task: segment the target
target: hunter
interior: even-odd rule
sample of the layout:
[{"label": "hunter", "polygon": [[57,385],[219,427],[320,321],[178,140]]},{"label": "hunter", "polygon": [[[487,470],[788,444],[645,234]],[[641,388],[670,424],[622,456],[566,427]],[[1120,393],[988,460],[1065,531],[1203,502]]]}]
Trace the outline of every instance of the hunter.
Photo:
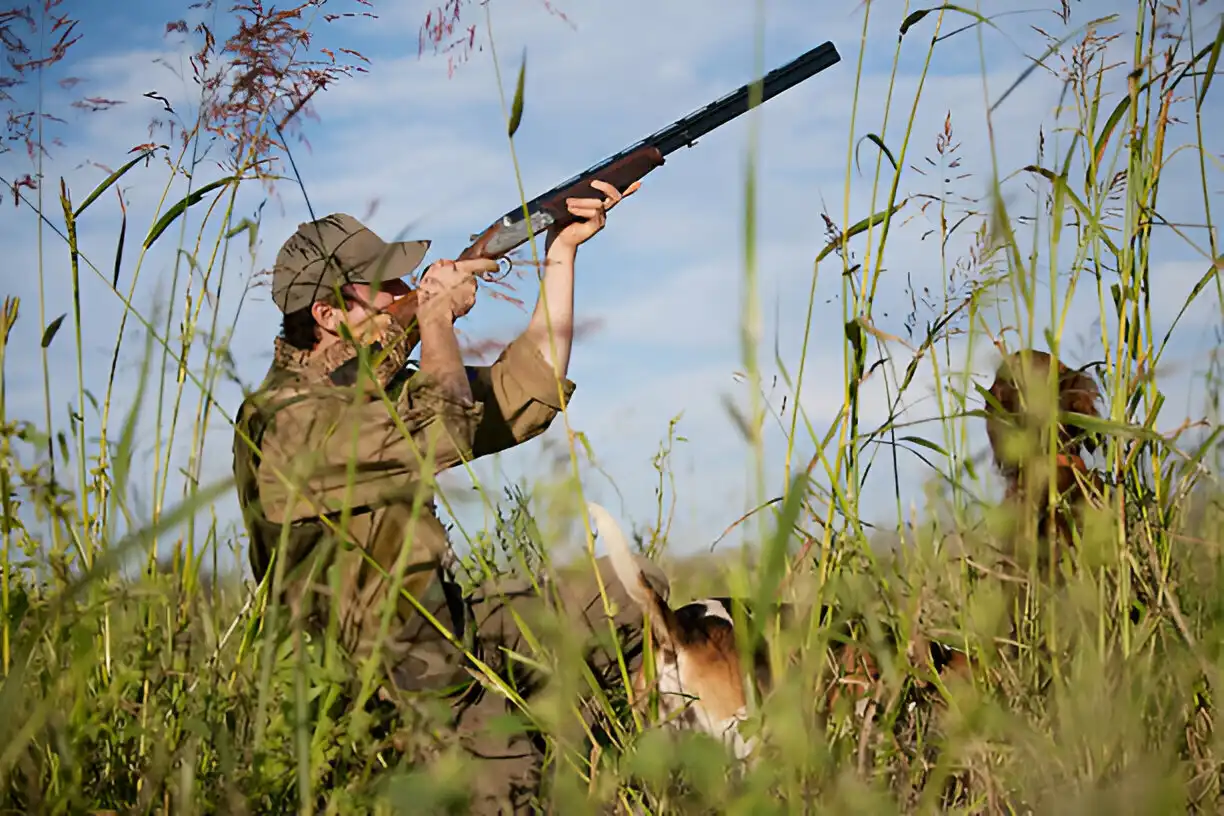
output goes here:
[{"label": "hunter", "polygon": [[[528,582],[499,582],[463,597],[452,571],[454,562],[443,526],[434,513],[435,474],[529,441],[545,431],[576,389],[566,375],[572,346],[575,261],[578,247],[605,228],[607,213],[624,197],[611,184],[594,183],[607,197],[568,200],[576,221],[547,235],[540,295],[527,328],[488,366],[464,366],[454,325],[475,303],[477,274],[497,270],[496,261],[436,261],[425,270],[416,290],[419,369],[406,375],[407,329],[384,310],[412,290],[404,279],[421,264],[429,241],[386,242],[351,216],[336,213],[300,226],[279,251],[272,274],[272,298],[284,316],[270,369],[260,387],[243,401],[235,427],[235,477],[249,537],[249,558],[258,581],[271,569],[284,607],[311,632],[334,628],[355,669],[376,654],[383,693],[432,692],[448,697],[461,744],[482,758],[473,780],[472,813],[522,811],[538,782],[537,760],[528,737],[485,734],[483,724],[507,712],[507,699],[472,682],[471,663],[405,595],[410,595],[476,657],[504,677],[504,648],[529,653],[506,605],[519,612],[535,603],[552,603],[588,640],[587,663],[611,683],[620,677],[604,605],[588,561],[579,579],[552,586],[551,601],[539,597]],[[597,562],[626,660],[640,661],[641,615],[625,597],[605,558]],[[333,383],[330,374],[357,355],[362,344],[383,392]],[[643,565],[665,593],[667,580],[643,558]],[[391,605],[391,619],[384,629],[384,608]]]}]

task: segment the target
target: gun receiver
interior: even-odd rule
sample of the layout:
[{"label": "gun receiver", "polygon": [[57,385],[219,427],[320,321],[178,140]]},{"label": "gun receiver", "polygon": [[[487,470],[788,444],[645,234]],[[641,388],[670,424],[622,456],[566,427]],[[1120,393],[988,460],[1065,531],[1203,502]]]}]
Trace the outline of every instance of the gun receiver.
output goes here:
[{"label": "gun receiver", "polygon": [[[551,227],[563,227],[577,220],[568,211],[564,202],[569,198],[602,198],[603,194],[590,185],[594,179],[608,183],[621,192],[664,163],[666,156],[684,147],[693,147],[698,139],[733,120],[750,110],[753,82],[744,85],[565,181],[528,202],[507,212],[484,230],[458,255],[459,260],[482,258],[497,260],[527,242],[533,234],[539,234]],[[763,103],[838,63],[840,56],[832,42],[826,42],[762,76],[759,102]],[[388,311],[404,326],[411,326],[406,341],[412,350],[420,340],[415,326],[416,296],[415,291],[392,304]],[[353,359],[335,371],[331,378],[338,384],[352,384],[356,380],[357,360]]]}]

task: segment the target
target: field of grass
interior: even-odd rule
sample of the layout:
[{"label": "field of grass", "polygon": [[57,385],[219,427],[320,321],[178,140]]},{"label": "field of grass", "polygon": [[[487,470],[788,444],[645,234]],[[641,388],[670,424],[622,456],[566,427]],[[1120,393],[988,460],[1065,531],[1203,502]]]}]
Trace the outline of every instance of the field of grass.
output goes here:
[{"label": "field of grass", "polygon": [[[1216,420],[1221,370],[1213,351],[1198,374],[1208,420],[1167,431],[1160,371],[1171,335],[1152,325],[1157,247],[1181,240],[1201,258],[1201,278],[1190,297],[1224,306],[1221,251],[1211,205],[1221,178],[1221,135],[1204,126],[1224,38],[1218,4],[1122,2],[1111,20],[1080,19],[1072,2],[1031,71],[1059,73],[1065,87],[1057,132],[1034,133],[1031,155],[993,155],[994,193],[974,202],[933,194],[924,204],[945,245],[953,232],[976,234],[973,258],[948,257],[938,313],[905,342],[873,310],[891,234],[903,228],[898,191],[919,166],[954,176],[956,137],[943,133],[928,163],[910,120],[878,123],[877,100],[855,97],[855,131],[846,135],[846,204],[828,215],[830,242],[813,267],[813,281],[840,281],[845,326],[842,412],[825,427],[794,411],[780,417],[758,396],[742,424],[756,454],[757,502],[766,501],[761,429],[766,421],[785,422],[793,446],[821,451],[810,463],[787,457],[786,496],[743,522],[756,529],[745,557],[672,559],[659,528],[646,543],[677,578],[672,602],[714,591],[822,603],[866,623],[857,634],[881,656],[882,675],[869,719],[823,704],[834,675],[826,654],[833,622],[815,617],[788,631],[766,631],[782,679],[761,702],[764,760],[738,773],[710,741],[686,737],[679,748],[633,720],[615,687],[598,701],[605,732],[595,748],[573,712],[582,681],[564,628],[541,626],[538,662],[557,682],[522,706],[548,745],[544,809],[569,815],[616,804],[650,813],[918,812],[1159,813],[1224,811],[1224,750],[1214,698],[1224,667],[1224,541]],[[309,637],[268,607],[270,585],[216,567],[242,546],[197,520],[210,505],[234,501],[231,483],[189,483],[182,496],[167,495],[173,451],[201,455],[203,429],[234,412],[205,396],[231,365],[214,312],[199,294],[172,290],[167,314],[127,316],[147,329],[140,403],[156,405],[158,434],[152,484],[131,484],[137,415],[111,416],[112,393],[97,394],[91,420],[48,434],[63,407],[47,403],[42,421],[6,412],[4,368],[29,350],[7,342],[15,322],[37,321],[47,342],[81,344],[79,312],[52,326],[41,305],[5,298],[0,318],[0,810],[6,813],[462,813],[465,765],[439,735],[428,703],[388,726],[368,708],[342,705],[351,680],[330,638]],[[1035,532],[997,508],[998,491],[966,443],[983,401],[969,376],[984,347],[1060,349],[1072,297],[1098,301],[1100,334],[1086,359],[1098,359],[1105,447],[1094,459],[1108,487],[1055,580],[1036,571],[1036,552]],[[188,201],[164,200],[150,238],[179,244],[219,292],[229,240],[244,240],[232,203],[240,186],[266,183],[260,172],[301,69],[287,45],[282,85],[240,100],[223,81],[203,89],[243,126],[228,171],[197,161],[208,115],[167,155],[167,188],[184,168],[194,173]],[[860,489],[868,469],[898,444],[923,450],[938,472],[916,517],[897,500],[897,530],[869,529],[859,522]],[[978,49],[981,29],[1013,24],[955,6],[918,9],[868,2],[856,14],[895,18],[899,49]],[[469,560],[483,569],[545,560],[551,546],[519,493],[507,491]],[[68,255],[75,287],[91,263],[75,253],[75,222],[111,187],[71,192],[47,178],[38,192],[18,185],[24,218],[39,208],[48,243]],[[896,407],[916,391],[919,364],[935,371],[933,422],[864,425],[860,392],[867,377],[884,378]],[[936,682],[909,646],[936,638],[974,656],[972,678]],[[749,260],[743,266],[743,369],[761,394],[756,292],[762,272]],[[127,277],[140,274],[142,229],[127,223],[115,242]],[[1193,185],[1160,183],[1173,157],[1200,168]],[[850,185],[871,184],[871,212],[850,212]],[[744,231],[753,258],[753,165],[749,163]],[[1191,225],[1163,217],[1169,198],[1198,214]],[[177,217],[185,207],[209,211],[193,235]],[[785,383],[792,403],[805,382],[802,364]],[[515,77],[503,77],[511,117]],[[1009,89],[989,87],[984,107]],[[576,478],[548,489],[579,491]]]}]

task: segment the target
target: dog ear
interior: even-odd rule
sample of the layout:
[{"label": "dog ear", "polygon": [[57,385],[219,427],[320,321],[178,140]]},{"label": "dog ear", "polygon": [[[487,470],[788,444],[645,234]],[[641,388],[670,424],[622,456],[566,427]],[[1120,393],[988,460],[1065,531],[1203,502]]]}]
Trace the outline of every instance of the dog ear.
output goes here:
[{"label": "dog ear", "polygon": [[[1069,369],[1064,366],[1060,368],[1059,390],[1060,394],[1060,409],[1064,411],[1099,418],[1097,403],[1101,396],[1097,383],[1090,375],[1080,370]],[[1073,420],[1069,420],[1060,428],[1062,435],[1060,447],[1069,453],[1076,445],[1081,445],[1090,453],[1095,453],[1099,445],[1097,434],[1080,426]]]},{"label": "dog ear", "polygon": [[1015,418],[1019,412],[1020,397],[1017,389],[1001,366],[988,392],[997,405],[986,402],[986,428],[994,465],[1006,474],[1015,468],[1004,455],[1006,434],[1012,431],[1016,425]]},{"label": "dog ear", "polygon": [[628,595],[643,611],[649,620],[652,631],[662,647],[674,650],[676,621],[675,616],[666,600],[649,581],[630,549],[622,530],[608,511],[597,503],[588,503],[588,512],[600,537],[604,540],[613,569]]}]

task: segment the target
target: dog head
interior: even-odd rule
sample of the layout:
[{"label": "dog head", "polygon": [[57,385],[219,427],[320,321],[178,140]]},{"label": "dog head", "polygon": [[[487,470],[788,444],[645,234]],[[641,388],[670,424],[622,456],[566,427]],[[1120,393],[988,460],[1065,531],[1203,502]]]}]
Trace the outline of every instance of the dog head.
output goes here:
[{"label": "dog head", "polygon": [[[611,563],[628,596],[644,611],[653,642],[660,716],[664,725],[673,729],[702,731],[724,742],[740,760],[749,756],[756,741],[743,739],[737,727],[748,715],[748,697],[728,599],[699,599],[673,610],[649,583],[635,559],[618,524],[604,508],[592,502],[587,508],[601,539],[605,542]],[[634,697],[641,700],[648,691],[645,661],[634,677]]]},{"label": "dog head", "polygon": [[[1044,454],[1048,447],[1047,433],[1052,424],[1057,430],[1058,466],[1085,469],[1081,452],[1095,452],[1096,444],[1092,435],[1056,417],[1059,411],[1098,417],[1097,402],[1101,395],[1096,382],[1082,371],[1069,368],[1046,352],[1027,349],[1012,354],[1001,362],[989,391],[996,405],[987,403],[987,432],[995,464],[1010,483],[1018,479],[1025,461]],[[1053,392],[1050,388],[1051,368],[1056,368]]]},{"label": "dog head", "polygon": [[[1080,522],[1084,504],[1101,488],[1101,476],[1086,465],[1081,454],[1096,452],[1097,442],[1095,435],[1056,415],[1060,412],[1098,417],[1097,402],[1101,396],[1096,382],[1084,372],[1070,368],[1046,352],[1027,349],[1012,354],[1001,362],[989,391],[994,401],[986,406],[986,427],[995,465],[1006,481],[1006,502],[1033,504],[1039,522],[1040,536],[1069,546],[1073,539],[1072,527]],[[1053,473],[1042,468],[1042,460],[1049,448],[1049,430],[1056,429],[1056,454]],[[1051,501],[1048,488],[1052,480],[1055,496]],[[1054,376],[1054,391],[1050,387],[1051,372]]]}]

